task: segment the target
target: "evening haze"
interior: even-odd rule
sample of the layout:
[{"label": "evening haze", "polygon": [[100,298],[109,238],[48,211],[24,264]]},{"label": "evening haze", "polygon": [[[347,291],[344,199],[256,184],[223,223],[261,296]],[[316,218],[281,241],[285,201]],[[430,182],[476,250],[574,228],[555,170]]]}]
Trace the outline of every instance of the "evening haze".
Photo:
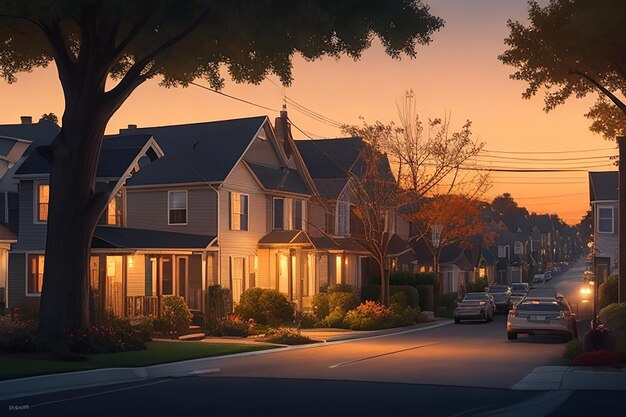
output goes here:
[{"label": "evening haze", "polygon": [[[446,24],[442,31],[435,34],[432,45],[419,48],[417,59],[391,60],[376,40],[357,63],[347,58],[336,60],[328,58],[314,62],[306,62],[298,56],[294,60],[294,81],[290,87],[282,88],[274,76],[257,86],[236,84],[228,79],[222,92],[276,110],[270,111],[234,100],[194,86],[166,89],[158,86],[158,80],[153,80],[138,88],[111,120],[106,132],[113,133],[131,123],[141,126],[175,124],[235,118],[264,114],[273,120],[283,103],[283,95],[314,111],[341,123],[360,124],[360,115],[369,121],[397,121],[397,104],[409,89],[414,90],[418,110],[424,118],[451,115],[454,128],[459,128],[467,118],[471,120],[473,133],[486,144],[487,151],[536,152],[531,154],[488,152],[479,158],[480,165],[519,168],[582,168],[596,171],[616,169],[608,159],[581,160],[576,158],[598,157],[616,154],[613,143],[588,130],[589,121],[583,116],[594,99],[572,100],[546,115],[541,96],[528,101],[521,98],[525,84],[508,79],[514,68],[503,66],[496,57],[505,50],[504,40],[508,33],[506,19],[526,20],[527,4],[522,0],[433,0],[428,2],[434,14],[443,18]],[[530,211],[557,213],[569,223],[577,223],[589,207],[587,172],[565,172],[561,173],[494,173],[489,198],[507,191]],[[60,116],[63,112],[63,99],[55,68],[51,67],[20,75],[16,84],[1,83],[0,123],[18,123],[20,115],[31,115],[36,119],[43,113],[53,112]],[[297,127],[315,136],[336,137],[342,135],[338,128],[311,118],[288,105],[290,118]],[[524,158],[545,159],[569,158],[568,161],[529,161]],[[305,137],[294,129],[295,138]]]}]

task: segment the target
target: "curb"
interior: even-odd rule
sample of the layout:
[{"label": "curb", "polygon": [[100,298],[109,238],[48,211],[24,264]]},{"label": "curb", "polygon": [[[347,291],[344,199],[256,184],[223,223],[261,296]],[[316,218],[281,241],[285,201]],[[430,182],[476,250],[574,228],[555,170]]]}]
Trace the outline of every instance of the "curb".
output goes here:
[{"label": "curb", "polygon": [[188,360],[134,368],[108,368],[29,377],[0,381],[0,401],[62,391],[126,383],[137,382],[161,378],[177,378],[221,373],[221,369],[211,365],[214,361],[305,349],[317,348],[353,342],[365,339],[375,339],[433,329],[451,324],[451,319],[428,326],[396,329],[385,330],[373,335],[356,335],[352,338],[333,341],[291,346],[226,355]]},{"label": "curb", "polygon": [[601,390],[626,391],[626,371],[600,367],[547,366],[542,366],[534,369],[520,381],[510,388],[514,390],[541,391],[551,390],[556,391]]}]

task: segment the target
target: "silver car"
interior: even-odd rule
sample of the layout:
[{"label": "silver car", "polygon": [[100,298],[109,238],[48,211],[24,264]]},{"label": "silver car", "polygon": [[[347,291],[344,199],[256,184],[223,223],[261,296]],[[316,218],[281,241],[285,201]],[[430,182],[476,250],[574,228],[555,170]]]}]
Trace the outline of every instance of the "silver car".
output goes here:
[{"label": "silver car", "polygon": [[564,336],[570,340],[578,337],[576,321],[576,316],[564,298],[556,299],[543,298],[535,299],[526,298],[510,310],[507,321],[507,338],[510,340],[516,340],[519,334],[548,334]]},{"label": "silver car", "polygon": [[511,301],[512,305],[515,305],[525,297],[529,290],[529,283],[512,283],[511,286]]},{"label": "silver car", "polygon": [[454,311],[454,319],[457,324],[464,320],[481,320],[485,322],[492,321],[494,316],[494,304],[492,296],[483,292],[481,293],[467,293],[463,299],[463,300],[458,303]]},{"label": "silver car", "polygon": [[494,299],[495,303],[495,313],[502,311],[506,313],[508,312],[512,305],[511,300],[511,288],[507,285],[490,285],[486,290],[486,292],[492,295]]}]

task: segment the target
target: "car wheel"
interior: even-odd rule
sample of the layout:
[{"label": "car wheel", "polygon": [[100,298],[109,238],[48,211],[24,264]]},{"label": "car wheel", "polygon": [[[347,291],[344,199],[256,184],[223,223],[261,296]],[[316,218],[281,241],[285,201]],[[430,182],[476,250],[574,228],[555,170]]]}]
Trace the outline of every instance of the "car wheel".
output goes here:
[{"label": "car wheel", "polygon": [[456,318],[455,316],[454,320],[455,324],[460,324],[461,322],[460,318]]},{"label": "car wheel", "polygon": [[515,333],[507,332],[507,339],[510,340],[516,340],[518,337],[519,336]]}]

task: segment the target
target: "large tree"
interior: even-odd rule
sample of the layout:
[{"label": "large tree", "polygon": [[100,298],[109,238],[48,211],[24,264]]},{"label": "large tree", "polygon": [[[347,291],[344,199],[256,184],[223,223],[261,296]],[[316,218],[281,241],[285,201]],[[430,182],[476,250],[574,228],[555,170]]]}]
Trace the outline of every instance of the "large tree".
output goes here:
[{"label": "large tree", "polygon": [[514,79],[526,81],[528,86],[522,97],[530,98],[539,92],[545,92],[545,111],[551,110],[571,97],[582,97],[594,92],[600,93],[598,100],[586,116],[593,120],[591,130],[602,134],[608,139],[614,139],[618,135],[626,133],[626,30],[626,3],[622,0],[552,0],[543,8],[534,0],[529,2],[529,22],[509,21],[510,35],[505,41],[509,48],[499,58],[503,63],[516,67],[517,71],[510,76]]},{"label": "large tree", "polygon": [[109,193],[95,191],[96,169],[106,126],[112,116],[137,87],[151,78],[159,77],[164,86],[186,85],[197,78],[205,78],[214,89],[223,87],[223,71],[236,81],[258,83],[271,73],[276,74],[285,85],[292,80],[292,58],[297,52],[309,61],[324,56],[346,55],[357,59],[377,36],[389,56],[396,58],[404,54],[414,58],[417,45],[430,43],[432,34],[443,26],[442,20],[431,15],[428,8],[418,0],[369,1],[361,0],[226,1],[208,0],[4,0],[0,5],[0,74],[11,83],[18,73],[55,63],[65,100],[61,131],[51,146],[50,198],[46,248],[46,264],[40,310],[39,336],[58,337],[68,330],[82,328],[88,325],[88,263],[91,241],[97,221],[107,204]]}]

